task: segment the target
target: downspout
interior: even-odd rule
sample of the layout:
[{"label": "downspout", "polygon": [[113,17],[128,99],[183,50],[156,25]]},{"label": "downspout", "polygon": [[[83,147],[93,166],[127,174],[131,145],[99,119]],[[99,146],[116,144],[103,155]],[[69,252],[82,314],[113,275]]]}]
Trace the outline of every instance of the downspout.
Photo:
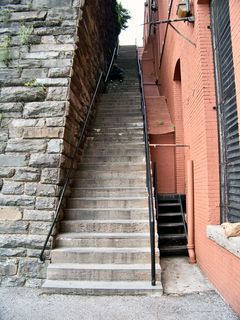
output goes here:
[{"label": "downspout", "polygon": [[189,257],[189,263],[192,264],[196,263],[195,245],[194,240],[194,184],[193,165],[193,161],[188,159],[187,164],[187,215],[188,235],[188,243],[187,245]]}]

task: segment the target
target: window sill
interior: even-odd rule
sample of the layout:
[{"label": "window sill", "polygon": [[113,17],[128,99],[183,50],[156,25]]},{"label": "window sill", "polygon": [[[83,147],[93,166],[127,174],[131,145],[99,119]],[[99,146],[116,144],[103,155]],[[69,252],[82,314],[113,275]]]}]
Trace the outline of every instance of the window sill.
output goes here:
[{"label": "window sill", "polygon": [[208,238],[227,250],[239,258],[240,258],[240,237],[233,237],[227,238],[225,235],[223,228],[219,225],[208,225],[207,228],[207,236]]}]

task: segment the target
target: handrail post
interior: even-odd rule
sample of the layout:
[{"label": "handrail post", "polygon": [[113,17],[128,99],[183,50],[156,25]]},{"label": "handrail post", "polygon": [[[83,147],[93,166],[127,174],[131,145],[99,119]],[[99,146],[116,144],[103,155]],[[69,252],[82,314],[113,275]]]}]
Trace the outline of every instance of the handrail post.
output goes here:
[{"label": "handrail post", "polygon": [[150,157],[150,153],[148,141],[148,131],[146,113],[145,99],[142,73],[139,59],[138,50],[136,50],[137,59],[138,67],[139,79],[141,95],[141,106],[143,118],[144,128],[145,153],[146,157],[146,180],[148,191],[149,216],[150,235],[151,257],[151,282],[154,287],[156,284],[156,268],[155,245],[155,218],[153,202],[152,181],[151,168]]}]

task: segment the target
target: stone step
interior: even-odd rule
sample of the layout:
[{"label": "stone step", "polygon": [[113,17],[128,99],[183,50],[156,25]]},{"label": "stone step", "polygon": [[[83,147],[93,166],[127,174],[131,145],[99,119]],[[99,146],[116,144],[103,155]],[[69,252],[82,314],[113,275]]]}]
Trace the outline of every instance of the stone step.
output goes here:
[{"label": "stone step", "polygon": [[71,195],[74,197],[78,197],[99,196],[103,197],[116,196],[121,196],[119,197],[126,196],[146,196],[147,190],[146,188],[119,188],[112,188],[114,187],[108,188],[104,188],[101,187],[97,188],[72,188],[71,191]]},{"label": "stone step", "polygon": [[88,142],[89,140],[96,141],[102,141],[106,142],[106,138],[109,142],[120,142],[137,141],[135,142],[139,141],[139,142],[143,141],[143,135],[123,135],[112,135],[105,137],[107,136],[101,135],[96,135],[92,136],[88,136],[87,138]]},{"label": "stone step", "polygon": [[[126,143],[117,142],[113,143],[114,142],[109,142],[105,143],[96,141],[88,140],[86,143],[86,147],[93,147],[96,149],[106,148],[106,147],[110,149],[117,149],[119,150],[132,148],[130,149],[145,149],[145,146],[143,141],[132,141],[126,144]],[[93,145],[94,142],[94,147]]]},{"label": "stone step", "polygon": [[110,114],[106,114],[106,113],[102,115],[100,114],[97,115],[95,121],[95,125],[98,125],[102,123],[103,122],[110,122],[115,126],[116,124],[123,123],[139,122],[141,123],[143,122],[143,118],[140,112],[138,115],[133,115],[129,116],[117,114],[118,115]]},{"label": "stone step", "polygon": [[90,135],[94,133],[110,134],[114,134],[125,133],[125,134],[127,133],[133,135],[138,134],[136,135],[143,134],[143,128],[139,127],[140,128],[136,127],[116,127],[114,126],[106,128],[104,126],[103,128],[100,126],[96,127],[89,131],[89,133]]},{"label": "stone step", "polygon": [[121,198],[115,197],[117,198],[111,197],[112,198],[94,197],[88,198],[68,198],[68,208],[127,208],[142,207],[144,208],[148,206],[148,198],[146,197],[129,197]]},{"label": "stone step", "polygon": [[129,178],[133,178],[137,175],[141,176],[141,175],[145,178],[146,173],[143,169],[143,167],[136,167],[134,171],[134,168],[133,170],[128,172],[124,172],[121,170],[114,169],[110,171],[104,170],[105,169],[101,170],[99,167],[99,170],[79,170],[74,172],[75,179],[76,178],[90,179],[107,178],[125,178],[123,177]]},{"label": "stone step", "polygon": [[103,209],[95,208],[85,208],[65,209],[64,212],[65,212],[64,219],[67,220],[74,220],[72,219],[81,220],[96,219],[101,220],[124,219],[134,219],[132,220],[148,219],[148,217],[149,213],[148,208],[141,208],[135,207],[137,208],[101,208]]},{"label": "stone step", "polygon": [[121,103],[114,101],[110,101],[108,102],[104,102],[104,104],[100,105],[99,106],[99,113],[97,113],[97,115],[101,112],[108,112],[112,111],[117,113],[118,112],[124,113],[127,114],[128,112],[137,113],[141,114],[141,102],[130,105],[129,103]]},{"label": "stone step", "polygon": [[[151,277],[151,264],[126,264],[128,265],[122,264],[117,265],[113,264],[94,264],[60,263],[56,263],[54,264],[50,264],[47,271],[47,276],[49,280],[61,280],[94,281],[148,281]],[[157,280],[161,280],[160,266],[157,271]]]},{"label": "stone step", "polygon": [[161,296],[163,293],[163,289],[161,283],[152,287],[150,279],[147,281],[110,281],[75,281],[53,280],[48,280],[43,284],[43,288],[44,292],[49,293],[67,294],[82,295],[94,295],[98,296],[109,295],[109,296],[116,295],[140,295]]},{"label": "stone step", "polygon": [[145,161],[145,151],[143,147],[142,147],[138,149],[127,149],[125,148],[124,150],[105,148],[97,148],[91,147],[93,148],[87,148],[84,153],[84,157],[85,157],[89,158],[87,163],[95,163],[98,161],[102,163],[108,161],[106,157],[109,157],[109,162],[112,162],[113,157],[114,158],[113,162],[117,162],[119,163],[124,162],[124,157],[128,157],[127,158],[125,162],[130,162],[134,161],[139,162]]},{"label": "stone step", "polygon": [[140,108],[138,109],[133,109],[129,108],[125,110],[123,110],[120,108],[106,108],[102,107],[102,108],[99,107],[97,111],[97,117],[98,115],[103,116],[123,116],[125,117],[130,116],[128,117],[137,116],[142,116],[142,113]]},{"label": "stone step", "polygon": [[149,247],[150,241],[149,233],[142,233],[144,232],[138,233],[99,233],[95,232],[91,233],[82,233],[84,232],[79,233],[73,232],[75,233],[60,233],[57,237],[55,242],[58,247],[116,247],[120,248],[129,247]]},{"label": "stone step", "polygon": [[118,126],[120,126],[126,129],[135,127],[136,128],[143,128],[143,124],[142,120],[141,122],[132,122],[128,123],[122,122],[114,122],[116,123],[109,121],[106,123],[95,123],[95,127],[99,127],[101,128],[103,127],[107,129],[110,128]]},{"label": "stone step", "polygon": [[148,220],[67,220],[69,221],[63,220],[65,221],[61,221],[61,232],[88,232],[109,233],[118,232],[122,233],[124,232],[129,233],[138,232],[142,232],[146,233],[149,229],[149,224]]},{"label": "stone step", "polygon": [[[121,172],[128,169],[128,170],[135,171],[144,171],[144,175],[145,173],[144,169],[146,168],[146,164],[142,162],[138,163],[133,163],[125,162],[127,163],[122,162],[108,163],[103,162],[89,163],[81,162],[78,166],[79,169],[85,171],[85,172],[92,171],[96,172],[100,171],[104,171],[104,172],[108,171]],[[76,175],[78,172],[80,171],[76,171]]]},{"label": "stone step", "polygon": [[108,179],[102,179],[104,178],[98,179],[71,179],[72,181],[72,186],[76,188],[79,187],[101,187],[103,188],[116,186],[117,187],[138,187],[140,186],[145,187],[146,185],[146,177],[135,177],[134,179],[126,178],[122,178],[112,179],[114,178]]},{"label": "stone step", "polygon": [[95,247],[87,247],[85,248],[63,248],[53,249],[51,253],[51,259],[52,263],[86,263],[90,264],[94,263],[99,264],[107,264],[111,263],[118,264],[123,264],[150,263],[151,257],[150,248],[127,248]]},{"label": "stone step", "polygon": [[[91,155],[87,155],[87,154],[83,156],[83,161],[89,163],[96,163],[96,162],[99,158],[99,162],[103,163],[104,162],[108,163],[123,162],[123,163],[128,162],[136,163],[143,162],[144,164],[145,160],[145,155],[124,155],[126,156],[118,155],[120,156],[115,155],[111,155],[111,150],[107,151],[106,149],[106,154],[109,154],[107,155],[101,155],[97,156]],[[95,148],[96,154],[98,154],[96,150]],[[119,153],[121,152],[120,150]]]}]

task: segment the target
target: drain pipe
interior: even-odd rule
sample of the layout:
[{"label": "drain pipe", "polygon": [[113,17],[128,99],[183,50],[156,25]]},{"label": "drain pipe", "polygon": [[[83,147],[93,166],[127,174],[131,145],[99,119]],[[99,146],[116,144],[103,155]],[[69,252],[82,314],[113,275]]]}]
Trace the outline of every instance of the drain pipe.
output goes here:
[{"label": "drain pipe", "polygon": [[187,215],[188,235],[188,243],[187,245],[189,257],[189,263],[192,264],[196,263],[195,247],[194,238],[194,186],[193,165],[193,161],[188,159],[187,164]]}]

